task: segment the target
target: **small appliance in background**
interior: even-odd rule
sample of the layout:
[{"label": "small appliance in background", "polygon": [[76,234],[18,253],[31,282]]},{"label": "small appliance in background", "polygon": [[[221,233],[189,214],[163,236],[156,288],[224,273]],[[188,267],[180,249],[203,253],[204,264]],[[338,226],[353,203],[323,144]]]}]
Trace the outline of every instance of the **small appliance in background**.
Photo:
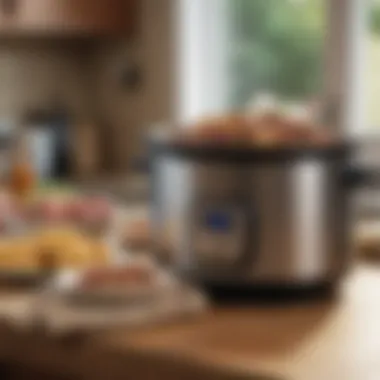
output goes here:
[{"label": "small appliance in background", "polygon": [[23,123],[23,128],[28,140],[31,159],[37,175],[40,180],[59,179],[67,179],[70,175],[71,168],[70,157],[70,143],[69,139],[70,127],[71,122],[66,112],[58,108],[50,111],[40,110],[34,110],[25,115]]}]

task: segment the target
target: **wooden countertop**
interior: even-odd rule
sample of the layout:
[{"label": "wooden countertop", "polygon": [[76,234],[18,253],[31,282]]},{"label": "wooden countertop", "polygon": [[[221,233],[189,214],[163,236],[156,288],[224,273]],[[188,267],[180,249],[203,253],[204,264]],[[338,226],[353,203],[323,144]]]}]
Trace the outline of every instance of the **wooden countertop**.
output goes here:
[{"label": "wooden countertop", "polygon": [[57,341],[7,329],[0,329],[0,359],[57,367],[73,374],[80,367],[87,375],[92,371],[94,378],[101,378],[102,371],[110,371],[111,363],[125,376],[129,369],[128,363],[136,362],[134,358],[139,357],[143,366],[149,366],[143,357],[158,357],[165,361],[174,363],[178,360],[194,361],[219,368],[221,372],[228,368],[252,374],[266,373],[285,380],[315,380],[328,379],[361,380],[380,379],[380,267],[361,265],[352,270],[336,299],[283,307],[254,306],[238,308],[215,308],[199,317],[174,324],[131,332],[119,330],[95,335],[82,341]]}]

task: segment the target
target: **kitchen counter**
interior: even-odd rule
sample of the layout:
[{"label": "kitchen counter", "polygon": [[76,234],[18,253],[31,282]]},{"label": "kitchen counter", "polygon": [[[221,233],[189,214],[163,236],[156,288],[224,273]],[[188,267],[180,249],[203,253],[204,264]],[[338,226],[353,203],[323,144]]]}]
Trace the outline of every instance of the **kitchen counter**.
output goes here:
[{"label": "kitchen counter", "polygon": [[[138,330],[133,332],[120,330],[98,333],[91,336],[74,336],[63,339],[45,337],[41,332],[29,333],[13,330],[5,325],[0,328],[0,361],[27,365],[57,372],[69,378],[92,379],[125,379],[129,375],[139,379],[203,379],[242,379],[260,373],[272,375],[274,379],[305,380],[335,379],[354,380],[380,379],[380,268],[361,264],[350,273],[339,294],[333,299],[304,304],[283,306],[216,307],[201,316],[180,322]],[[6,297],[22,297],[6,293]],[[211,371],[208,376],[202,377],[207,371]]]}]

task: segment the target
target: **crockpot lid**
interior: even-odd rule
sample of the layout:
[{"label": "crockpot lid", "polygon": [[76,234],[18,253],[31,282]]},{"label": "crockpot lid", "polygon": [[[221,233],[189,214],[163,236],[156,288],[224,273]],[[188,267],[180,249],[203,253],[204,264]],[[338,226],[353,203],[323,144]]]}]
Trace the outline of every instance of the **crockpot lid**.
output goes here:
[{"label": "crockpot lid", "polygon": [[324,144],[314,144],[309,143],[303,144],[301,143],[278,146],[255,146],[251,144],[223,144],[212,142],[184,142],[176,141],[171,138],[161,136],[160,138],[152,138],[150,141],[150,147],[152,155],[162,155],[195,160],[212,160],[232,162],[282,161],[306,158],[331,159],[340,159],[345,157],[351,153],[353,146],[351,142],[342,140],[335,142]]}]

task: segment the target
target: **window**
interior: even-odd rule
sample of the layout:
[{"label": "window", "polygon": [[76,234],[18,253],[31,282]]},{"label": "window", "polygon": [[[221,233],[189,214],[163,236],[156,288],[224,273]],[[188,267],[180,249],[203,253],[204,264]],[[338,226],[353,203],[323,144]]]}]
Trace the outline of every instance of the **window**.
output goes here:
[{"label": "window", "polygon": [[182,90],[180,118],[188,119],[210,112],[245,107],[254,96],[270,92],[287,102],[306,102],[320,96],[323,85],[323,73],[326,12],[324,0],[181,0],[179,12],[180,58],[181,62],[179,79]]},{"label": "window", "polygon": [[380,131],[380,62],[380,0],[371,0],[367,21],[366,48],[366,56],[364,73],[365,87],[365,114],[367,115],[368,127],[370,131]]},{"label": "window", "polygon": [[286,102],[304,102],[319,95],[323,89],[323,66],[326,23],[324,0],[228,0],[228,14],[230,33],[229,49],[228,60],[228,101],[229,105],[240,107],[244,106],[255,96],[268,92],[276,95]]},{"label": "window", "polygon": [[316,101],[327,124],[343,133],[364,134],[380,131],[380,77],[378,73],[380,65],[380,0],[177,0],[180,5],[179,30],[181,53],[180,90],[181,108],[181,119],[188,119],[219,111],[244,107],[258,95],[268,92],[277,96],[284,102],[307,104]]}]

